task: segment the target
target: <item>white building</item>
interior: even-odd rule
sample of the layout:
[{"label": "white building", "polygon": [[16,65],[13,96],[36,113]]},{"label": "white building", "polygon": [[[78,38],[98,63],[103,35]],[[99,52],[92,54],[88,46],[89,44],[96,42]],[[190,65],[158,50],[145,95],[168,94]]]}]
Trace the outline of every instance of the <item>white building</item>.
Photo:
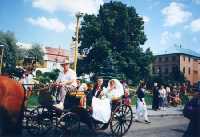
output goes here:
[{"label": "white building", "polygon": [[65,49],[57,48],[47,47],[42,48],[44,49],[44,63],[45,61],[44,66],[44,68],[46,68],[51,71],[51,70],[55,69],[60,68],[60,63],[69,58],[69,52]]}]

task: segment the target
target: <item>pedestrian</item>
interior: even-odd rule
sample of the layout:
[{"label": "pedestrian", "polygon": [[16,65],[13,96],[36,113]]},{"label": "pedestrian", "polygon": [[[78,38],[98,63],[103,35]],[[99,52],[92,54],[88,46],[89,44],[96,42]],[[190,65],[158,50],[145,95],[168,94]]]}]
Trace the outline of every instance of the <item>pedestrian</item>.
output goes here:
[{"label": "pedestrian", "polygon": [[181,95],[185,95],[187,92],[186,93],[187,89],[186,85],[187,84],[183,83],[180,88],[180,93]]},{"label": "pedestrian", "polygon": [[145,86],[146,86],[144,82],[141,82],[139,87],[137,91],[137,99],[136,112],[135,121],[137,122],[139,118],[142,118],[143,117],[145,122],[147,123],[151,123],[149,120],[148,115],[147,108],[144,97],[145,97]]},{"label": "pedestrian", "polygon": [[166,100],[167,98],[166,102],[166,106],[169,107],[169,100],[170,102],[169,96],[171,92],[170,86],[168,84],[166,87]]},{"label": "pedestrian", "polygon": [[154,83],[153,92],[153,96],[152,105],[152,109],[156,111],[159,109],[159,91],[158,84],[156,83]]},{"label": "pedestrian", "polygon": [[160,90],[159,88],[160,102],[160,106],[162,110],[165,110],[167,100],[167,96],[166,91],[163,85],[162,84]]},{"label": "pedestrian", "polygon": [[189,122],[188,128],[183,137],[200,137],[200,92],[198,91],[197,91],[192,99],[186,104],[184,108],[183,113],[186,118],[190,119],[190,124]]}]

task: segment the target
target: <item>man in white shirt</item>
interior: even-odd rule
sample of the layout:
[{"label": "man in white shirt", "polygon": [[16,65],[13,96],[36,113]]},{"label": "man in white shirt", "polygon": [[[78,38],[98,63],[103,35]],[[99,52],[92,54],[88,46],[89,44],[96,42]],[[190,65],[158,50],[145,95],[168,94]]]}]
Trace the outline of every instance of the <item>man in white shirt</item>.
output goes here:
[{"label": "man in white shirt", "polygon": [[59,97],[60,99],[60,103],[55,105],[54,106],[60,109],[63,109],[64,107],[64,105],[65,97],[67,93],[75,91],[77,86],[76,80],[77,80],[76,72],[69,68],[70,66],[69,62],[66,59],[62,64],[61,62],[62,69],[63,67],[63,72],[60,72],[60,73],[56,81],[56,83],[62,86],[60,90]]}]

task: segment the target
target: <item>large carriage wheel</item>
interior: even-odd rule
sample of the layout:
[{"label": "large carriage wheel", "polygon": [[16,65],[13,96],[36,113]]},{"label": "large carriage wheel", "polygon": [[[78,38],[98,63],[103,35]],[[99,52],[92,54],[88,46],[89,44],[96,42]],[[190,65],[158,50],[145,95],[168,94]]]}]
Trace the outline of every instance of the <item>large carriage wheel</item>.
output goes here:
[{"label": "large carriage wheel", "polygon": [[23,123],[23,128],[26,128],[24,129],[28,128],[28,124],[31,114],[30,116],[31,111],[27,109],[24,109],[24,115],[22,123]]},{"label": "large carriage wheel", "polygon": [[106,130],[108,128],[109,124],[110,123],[99,123],[101,122],[97,123],[99,122],[95,123],[95,129],[98,130]]},{"label": "large carriage wheel", "polygon": [[44,135],[46,133],[52,128],[53,124],[51,112],[49,112],[49,111],[46,107],[42,106],[40,106],[31,111],[31,115],[27,122],[27,129],[30,134],[36,136]]},{"label": "large carriage wheel", "polygon": [[79,135],[80,131],[80,120],[79,116],[75,113],[71,112],[69,112],[65,113],[62,117],[61,115],[61,118],[59,122],[59,126],[62,131],[62,135],[60,136],[65,136],[74,137]]},{"label": "large carriage wheel", "polygon": [[120,137],[124,135],[129,129],[132,123],[133,118],[133,114],[131,106],[123,104],[119,106],[115,108],[115,109],[112,114],[110,122],[110,128],[113,135],[119,137],[120,135]]}]

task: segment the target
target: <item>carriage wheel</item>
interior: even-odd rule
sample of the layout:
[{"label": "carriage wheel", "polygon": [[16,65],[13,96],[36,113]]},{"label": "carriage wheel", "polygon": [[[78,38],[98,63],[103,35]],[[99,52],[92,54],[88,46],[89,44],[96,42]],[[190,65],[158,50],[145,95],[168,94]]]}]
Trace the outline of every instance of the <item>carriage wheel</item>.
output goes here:
[{"label": "carriage wheel", "polygon": [[31,111],[26,109],[24,111],[24,115],[23,119],[22,123],[23,121],[23,128],[28,128],[28,122],[30,118],[30,115]]},{"label": "carriage wheel", "polygon": [[52,121],[52,119],[51,114],[47,108],[43,106],[40,106],[31,111],[31,115],[28,119],[27,124],[27,129],[30,134],[36,136],[43,135],[49,131],[49,129],[51,129],[53,124]]},{"label": "carriage wheel", "polygon": [[112,116],[110,122],[110,128],[113,135],[118,137],[119,136],[121,137],[122,136],[128,131],[132,123],[133,118],[133,114],[131,106],[126,105],[122,104],[124,105],[121,105],[117,107],[116,108],[112,114]]},{"label": "carriage wheel", "polygon": [[76,113],[68,112],[69,113],[65,113],[61,118],[59,122],[59,126],[62,131],[62,135],[60,136],[64,136],[66,135],[72,137],[72,136],[74,137],[79,135],[80,131],[80,119],[78,115]]},{"label": "carriage wheel", "polygon": [[96,130],[106,130],[108,128],[109,124],[110,123],[96,123],[95,126]]}]

